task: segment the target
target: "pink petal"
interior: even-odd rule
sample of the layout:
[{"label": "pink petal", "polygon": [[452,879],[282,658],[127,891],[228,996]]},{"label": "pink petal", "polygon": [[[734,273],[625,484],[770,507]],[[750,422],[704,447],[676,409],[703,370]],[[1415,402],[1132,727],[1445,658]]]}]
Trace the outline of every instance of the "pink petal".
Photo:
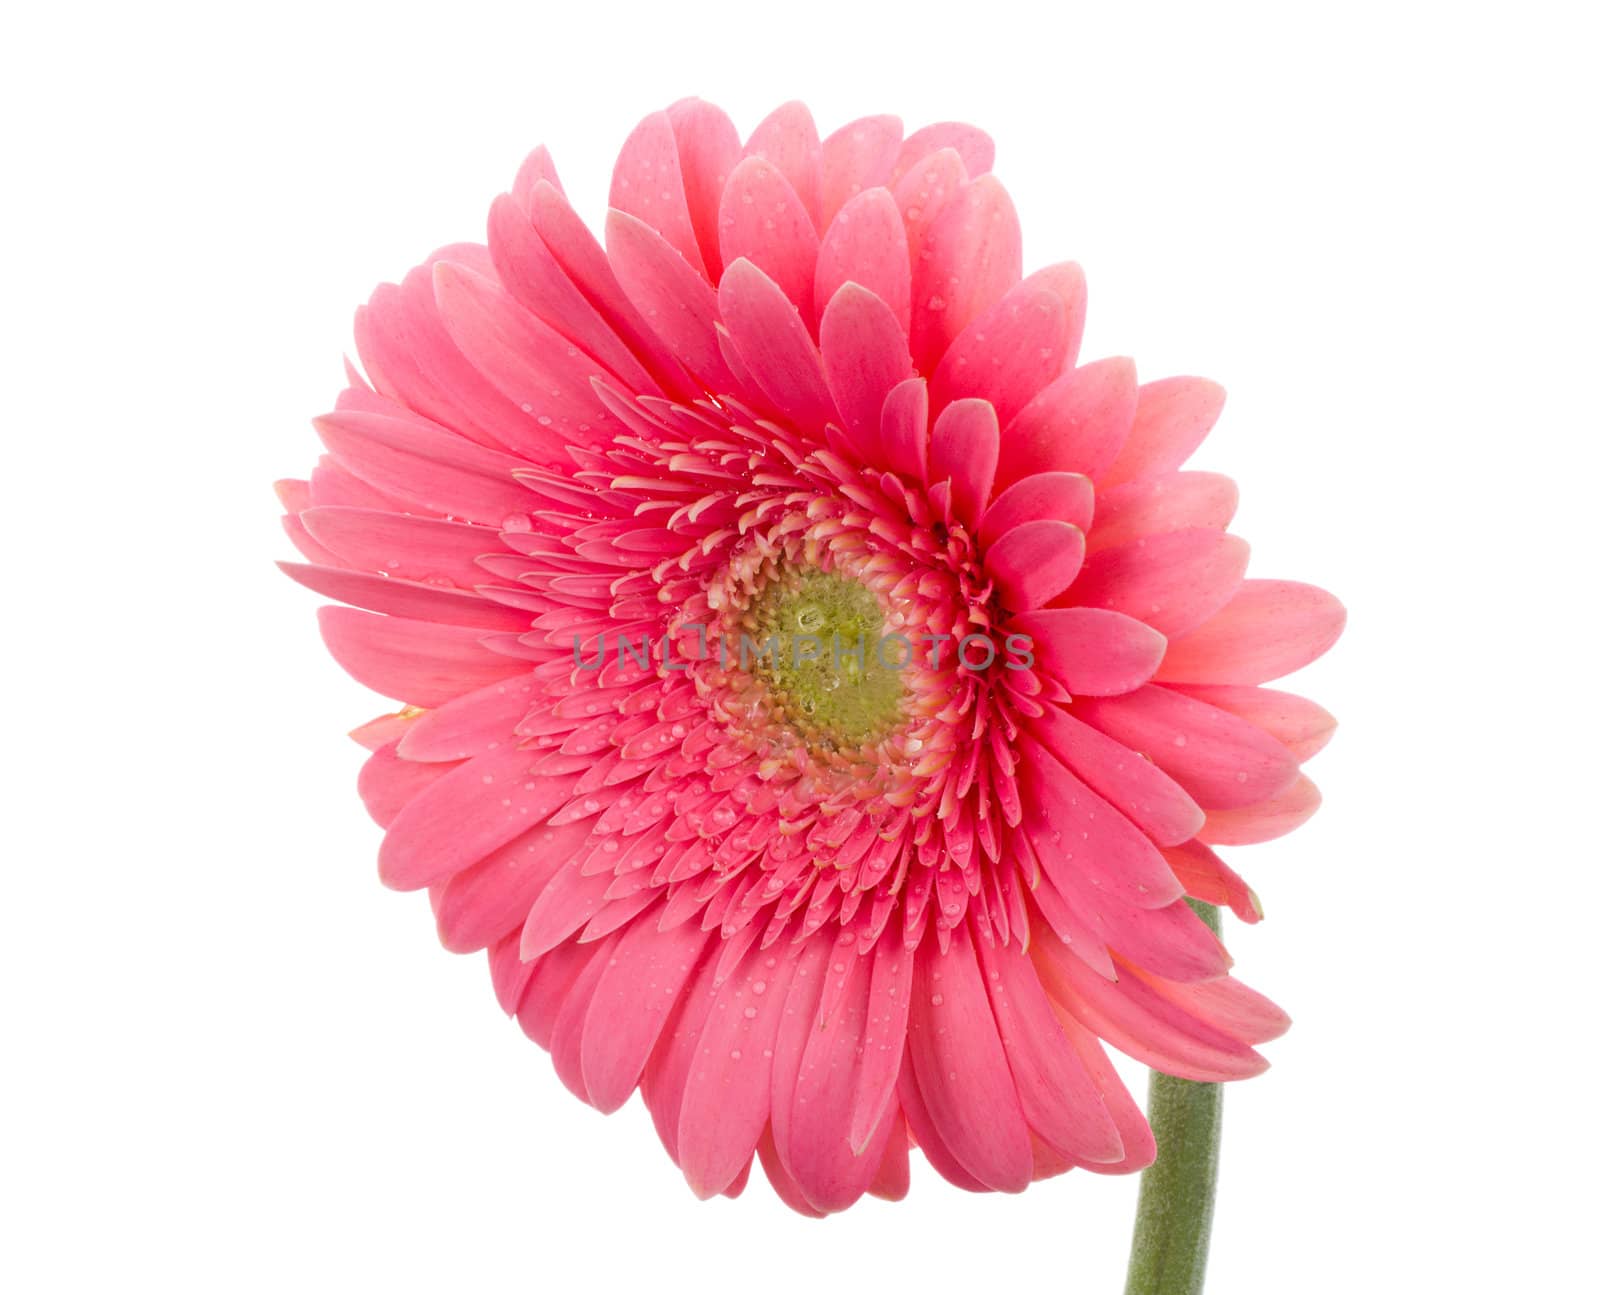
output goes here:
[{"label": "pink petal", "polygon": [[1205,813],[1180,786],[1149,761],[1055,706],[1046,706],[1044,715],[1029,721],[1030,729],[1053,754],[1160,846],[1174,846],[1192,838],[1205,820]]},{"label": "pink petal", "polygon": [[522,964],[534,968],[527,979],[517,1012],[518,1021],[529,1038],[548,1049],[562,1010],[570,1001],[573,985],[591,964],[599,949],[594,945],[566,944],[534,962]]},{"label": "pink petal", "polygon": [[365,612],[343,607],[329,606],[319,609],[319,624],[329,652],[357,681],[399,702],[424,707],[440,706],[459,695],[526,671],[527,664],[491,651],[479,643],[485,631]]},{"label": "pink petal", "polygon": [[525,211],[531,204],[531,195],[536,186],[542,181],[561,193],[562,187],[551,157],[546,147],[541,144],[531,152],[519,169],[512,187],[511,196]]},{"label": "pink petal", "polygon": [[1149,685],[1120,697],[1078,698],[1073,705],[1074,715],[1130,749],[1147,756],[1177,782],[1208,812],[1241,808],[1264,801],[1288,789],[1299,771],[1292,752],[1268,734],[1228,713],[1167,688]]},{"label": "pink petal", "polygon": [[1282,1036],[1292,1023],[1287,1013],[1262,995],[1230,976],[1193,984],[1180,984],[1143,973],[1142,978],[1155,991],[1192,1015],[1208,1021],[1227,1034],[1247,1044],[1256,1045]]},{"label": "pink petal", "polygon": [[822,182],[820,228],[827,230],[840,210],[863,191],[888,184],[901,143],[902,123],[898,117],[885,115],[859,119],[840,128],[821,143]]},{"label": "pink petal", "polygon": [[1087,561],[1071,595],[1074,603],[1116,610],[1140,619],[1172,640],[1195,629],[1225,605],[1242,583],[1249,555],[1248,545],[1238,537],[1204,528],[1190,528],[1095,552]]},{"label": "pink petal", "polygon": [[722,271],[717,223],[721,194],[741,154],[738,130],[723,111],[703,100],[688,98],[675,103],[666,111],[673,130],[686,202],[697,244],[710,280],[716,283]]},{"label": "pink petal", "polygon": [[805,1197],[798,1184],[783,1164],[777,1151],[770,1124],[758,1144],[758,1153],[763,1169],[774,1192],[785,1205],[806,1217],[823,1218],[826,1214],[813,1206]]},{"label": "pink petal", "polygon": [[507,516],[526,513],[530,497],[511,475],[528,465],[525,460],[475,445],[425,422],[341,410],[313,421],[319,435],[340,464],[358,478],[382,492],[439,514],[499,527]]},{"label": "pink petal", "polygon": [[1026,522],[1041,519],[1052,519],[1068,523],[1094,536],[1089,530],[1095,509],[1095,493],[1089,478],[1078,473],[1050,472],[1024,477],[1001,492],[987,508],[979,532],[980,546],[988,547],[1007,531]]},{"label": "pink petal", "polygon": [[814,122],[804,103],[792,100],[776,109],[755,128],[745,146],[745,156],[763,158],[775,165],[786,177],[803,204],[815,229],[822,226],[821,199],[822,148]]},{"label": "pink petal", "polygon": [[771,1113],[773,1052],[795,962],[753,948],[711,999],[698,1056],[683,1091],[683,1113],[678,1116],[678,1161],[691,1188],[703,1201],[728,1186],[755,1149]]},{"label": "pink petal", "polygon": [[1123,1142],[1091,1075],[1062,1029],[1033,965],[1016,943],[998,947],[979,941],[976,947],[986,978],[989,999],[1025,1117],[1031,1129],[1051,1147],[1078,1163],[1115,1163],[1124,1157]]},{"label": "pink petal", "polygon": [[1003,605],[1014,613],[1043,607],[1071,586],[1083,562],[1085,537],[1079,527],[1057,520],[1042,519],[1023,523],[1009,530],[988,549],[984,568],[994,580]]},{"label": "pink petal", "polygon": [[[627,346],[644,363],[664,389],[691,394],[696,389],[661,337],[653,329],[625,293],[606,251],[564,198],[546,183],[535,186],[528,209],[536,231],[561,268]],[[693,280],[700,278],[678,257],[684,272]],[[706,288],[696,281],[694,289],[703,294]]]},{"label": "pink petal", "polygon": [[1222,388],[1209,380],[1193,377],[1173,377],[1152,382],[1140,388],[1137,411],[1130,431],[1114,462],[1102,474],[1102,486],[1110,487],[1137,477],[1163,474],[1177,469],[1194,451],[1217,421],[1226,396]]},{"label": "pink petal", "polygon": [[1049,471],[1071,471],[1094,477],[1108,464],[1127,435],[1134,414],[1137,386],[1133,361],[1123,358],[1110,358],[1068,371],[1044,389],[1005,427],[997,484],[1002,488],[1027,475]]},{"label": "pink petal", "polygon": [[457,346],[505,397],[533,416],[564,444],[599,444],[608,436],[610,416],[595,397],[590,385],[593,379],[609,376],[604,368],[510,298],[502,288],[485,278],[449,261],[435,265],[435,294],[442,320]]},{"label": "pink petal", "polygon": [[670,118],[662,111],[644,118],[626,140],[615,164],[608,206],[636,218],[659,234],[693,270],[704,276],[705,269],[689,207],[679,160],[677,143]]},{"label": "pink petal", "polygon": [[521,928],[534,901],[555,874],[589,838],[590,823],[572,823],[560,828],[540,828],[517,837],[469,867],[452,875],[445,883],[433,906],[441,943],[452,952],[463,953],[479,950]]},{"label": "pink petal", "polygon": [[1054,940],[1052,934],[1044,933],[1034,951],[1035,964],[1050,993],[1077,1019],[1117,1049],[1168,1074],[1203,1083],[1250,1077],[1267,1069],[1267,1062],[1252,1048],[1158,994],[1125,964],[1120,964],[1121,976],[1115,983],[1093,974]]},{"label": "pink petal", "polygon": [[819,314],[844,284],[854,282],[878,295],[889,306],[903,332],[910,329],[910,267],[905,226],[893,197],[886,189],[872,188],[849,200],[829,227],[817,253],[814,293],[815,307]]},{"label": "pink petal", "polygon": [[1255,895],[1238,874],[1230,868],[1208,847],[1197,840],[1193,840],[1163,850],[1164,855],[1184,886],[1187,895],[1211,904],[1228,907],[1244,922],[1251,924],[1259,922],[1262,915]]},{"label": "pink petal", "polygon": [[1321,804],[1320,791],[1303,773],[1285,790],[1265,800],[1243,807],[1225,810],[1208,810],[1206,823],[1199,834],[1200,839],[1210,845],[1242,845],[1260,843],[1282,837],[1308,820]]},{"label": "pink petal", "polygon": [[935,411],[954,400],[974,396],[990,400],[1003,425],[1009,425],[1029,402],[1061,372],[1072,336],[1081,331],[1081,320],[1070,320],[1060,294],[1029,279],[1015,287],[962,331],[942,358],[930,382],[930,398]]},{"label": "pink petal", "polygon": [[444,581],[466,590],[484,582],[484,570],[475,563],[478,556],[503,550],[495,529],[364,508],[325,506],[306,509],[300,516],[311,536],[351,566],[436,585]]},{"label": "pink petal", "polygon": [[550,1047],[552,1063],[558,1077],[572,1093],[586,1103],[591,1100],[582,1076],[581,1055],[583,1037],[589,1026],[589,1012],[599,980],[619,937],[615,936],[603,943],[594,945],[594,953],[569,989],[552,1029]]},{"label": "pink petal", "polygon": [[820,439],[825,425],[840,419],[827,387],[820,354],[797,310],[771,278],[746,259],[731,262],[718,289],[718,304],[731,339],[762,392],[800,430]]},{"label": "pink petal", "polygon": [[949,953],[940,954],[931,940],[919,949],[908,1035],[908,1055],[930,1121],[961,1166],[991,1190],[1020,1192],[1032,1179],[1032,1154],[1027,1125],[965,924],[952,932]]},{"label": "pink petal", "polygon": [[379,851],[379,874],[385,884],[402,891],[429,885],[471,866],[545,820],[567,799],[572,779],[531,779],[528,773],[535,755],[508,745],[458,765],[411,802],[390,826]]},{"label": "pink petal", "polygon": [[768,276],[811,325],[815,322],[813,282],[818,257],[819,241],[811,220],[789,182],[775,164],[760,157],[748,157],[735,168],[722,195],[720,211],[720,246],[723,263],[730,267],[741,258],[749,260]]},{"label": "pink petal", "polygon": [[598,984],[591,1009],[597,1028],[585,1031],[581,1060],[586,1088],[594,1105],[606,1113],[621,1107],[637,1085],[651,1053],[711,937],[694,923],[683,923],[662,932],[655,920],[640,920],[626,927],[613,957]]},{"label": "pink petal", "polygon": [[[416,501],[402,498],[378,490],[348,471],[329,454],[323,454],[309,477],[309,493],[314,506],[347,507],[366,509],[379,512],[409,512],[417,516],[424,516],[433,511]],[[340,412],[351,412],[355,408],[346,402],[353,398],[383,401],[382,397],[365,396],[348,390],[337,399]],[[387,408],[357,411],[393,418],[402,408],[386,401]],[[415,426],[415,420],[402,416],[397,420]]]},{"label": "pink petal", "polygon": [[1157,1149],[1151,1131],[1142,1111],[1127,1090],[1096,1036],[1063,1009],[1057,1008],[1056,1016],[1083,1063],[1095,1080],[1111,1117],[1117,1127],[1124,1146],[1124,1158],[1115,1165],[1096,1164],[1095,1171],[1104,1174],[1137,1172],[1154,1162]]},{"label": "pink petal", "polygon": [[939,1128],[934,1122],[917,1081],[908,1043],[906,1060],[902,1064],[897,1092],[905,1119],[911,1135],[929,1163],[942,1177],[962,1191],[981,1192],[992,1190],[966,1169],[946,1144]]},{"label": "pink petal", "polygon": [[1097,894],[1144,911],[1165,907],[1182,896],[1182,889],[1164,858],[1142,831],[1066,769],[1050,751],[1026,733],[1017,742],[1025,824],[1045,873],[1070,898],[1087,884]]},{"label": "pink petal", "polygon": [[1282,580],[1246,580],[1227,604],[1211,618],[1172,643],[1157,678],[1182,683],[1259,684],[1286,675],[1318,658],[1334,644],[1345,626],[1346,611],[1336,598],[1315,586]]},{"label": "pink petal", "polygon": [[322,595],[367,610],[454,626],[474,627],[487,631],[520,632],[528,628],[528,615],[494,603],[466,591],[439,588],[415,582],[341,568],[281,562],[277,566],[298,583]]},{"label": "pink petal", "polygon": [[985,400],[964,399],[947,406],[934,423],[930,443],[928,469],[930,483],[951,481],[954,515],[975,529],[990,494],[999,446],[999,424],[993,407]]},{"label": "pink petal", "polygon": [[[857,1072],[862,1063],[869,1022],[869,965],[849,947],[828,967],[829,989],[842,978],[844,985],[834,1009],[809,1035],[796,1080],[788,1139],[788,1164],[807,1199],[819,1209],[831,1212],[847,1208],[863,1195],[872,1184],[892,1129],[892,1121],[880,1119],[858,1154],[849,1139]],[[903,1032],[893,1055],[903,1052]]]},{"label": "pink petal", "polygon": [[816,1026],[819,1005],[833,947],[826,938],[814,938],[801,942],[791,954],[795,964],[787,993],[783,996],[783,1017],[773,1049],[772,1076],[771,1130],[780,1160],[791,1174],[795,1156],[800,1154],[792,1125],[794,1098],[803,1060]]},{"label": "pink petal", "polygon": [[868,1190],[872,1196],[891,1201],[903,1200],[908,1193],[910,1184],[909,1139],[906,1123],[896,1110],[889,1117],[892,1127],[874,1178]]},{"label": "pink petal", "polygon": [[716,331],[718,312],[716,293],[695,268],[646,224],[625,213],[613,210],[607,217],[606,247],[618,280],[627,297],[678,360],[709,387],[726,389],[732,378],[721,356]]},{"label": "pink petal", "polygon": [[827,384],[861,462],[875,466],[883,460],[878,426],[885,399],[892,389],[912,375],[906,338],[891,309],[876,295],[855,283],[847,283],[834,295],[821,319],[820,344]]},{"label": "pink petal", "polygon": [[920,378],[911,378],[895,387],[885,399],[880,422],[880,436],[884,460],[891,470],[912,483],[921,484],[928,479],[928,401],[926,381]]},{"label": "pink petal", "polygon": [[914,165],[889,186],[901,215],[907,245],[909,266],[918,266],[923,259],[923,246],[931,226],[967,186],[967,175],[958,153],[951,149],[940,149]]},{"label": "pink petal", "polygon": [[1135,479],[1123,485],[1101,491],[1098,497],[1095,529],[1089,536],[1091,550],[1113,547],[1145,537],[1193,527],[1223,530],[1231,522],[1238,503],[1238,489],[1229,477],[1201,472],[1177,472]]},{"label": "pink petal", "polygon": [[508,677],[457,697],[421,715],[411,723],[401,742],[401,752],[407,760],[420,761],[456,760],[482,754],[499,744],[512,742],[515,724],[527,711],[533,698],[533,682],[536,676],[530,673]]},{"label": "pink petal", "polygon": [[1164,637],[1146,624],[1120,613],[1091,608],[1044,608],[1012,617],[1010,630],[1029,636],[1041,666],[1075,696],[1128,693],[1144,684],[1156,671],[1166,646]]},{"label": "pink petal", "polygon": [[508,195],[501,195],[490,208],[489,246],[497,275],[513,298],[524,308],[596,360],[621,383],[634,391],[650,393],[657,387],[650,374],[572,280],[537,232],[526,210]]},{"label": "pink petal", "polygon": [[705,957],[680,996],[677,1009],[659,1038],[642,1077],[640,1088],[658,1135],[669,1155],[675,1162],[679,1160],[677,1138],[685,1087],[700,1049],[700,1041],[712,999],[721,984],[716,978],[717,958]]},{"label": "pink petal", "polygon": [[987,172],[993,166],[994,146],[992,138],[976,127],[958,122],[939,122],[922,128],[907,137],[899,151],[890,182],[895,183],[920,161],[940,150],[951,149],[959,156],[968,175],[977,176]]},{"label": "pink petal", "polygon": [[1015,285],[1021,276],[1021,234],[1016,212],[1005,189],[991,176],[983,175],[969,183],[935,217],[913,262],[911,342],[913,356],[920,372],[931,373],[953,340]]},{"label": "pink petal", "polygon": [[[580,930],[605,905],[612,878],[605,874],[586,874],[575,859],[559,869],[537,898],[522,928],[519,947],[523,959],[537,958],[555,948]],[[586,1087],[580,1094],[585,1101],[589,1100]]]},{"label": "pink petal", "polygon": [[872,949],[866,1026],[861,1042],[861,1062],[856,1078],[848,1142],[857,1155],[869,1144],[874,1133],[892,1112],[896,1084],[902,1059],[911,999],[915,959],[898,934],[889,931]]},{"label": "pink petal", "polygon": [[[355,330],[357,349],[379,395],[391,398],[403,408],[373,411],[397,414],[414,411],[486,447],[538,452],[540,445],[555,443],[533,420],[497,391],[457,348],[440,319],[433,288],[432,267],[438,257],[408,273],[402,285],[382,284],[356,315]],[[486,273],[494,272],[481,246],[458,245],[449,252]]]},{"label": "pink petal", "polygon": [[1179,685],[1174,690],[1237,716],[1280,740],[1302,764],[1320,751],[1332,737],[1337,723],[1332,715],[1316,703],[1290,693],[1258,687]]},{"label": "pink petal", "polygon": [[451,770],[452,765],[418,764],[398,756],[395,741],[391,740],[388,744],[377,748],[363,764],[358,780],[358,792],[368,813],[380,827],[388,828],[411,801]]}]

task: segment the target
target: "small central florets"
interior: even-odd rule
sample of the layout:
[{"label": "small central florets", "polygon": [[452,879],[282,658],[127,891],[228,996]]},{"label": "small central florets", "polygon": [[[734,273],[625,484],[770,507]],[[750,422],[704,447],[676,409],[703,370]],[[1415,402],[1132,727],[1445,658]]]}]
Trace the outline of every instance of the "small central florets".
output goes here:
[{"label": "small central florets", "polygon": [[762,591],[743,617],[740,663],[754,670],[772,696],[781,717],[811,743],[850,748],[883,736],[903,719],[901,675],[910,653],[906,641],[884,636],[884,614],[871,590],[840,574],[814,569],[788,569]]}]

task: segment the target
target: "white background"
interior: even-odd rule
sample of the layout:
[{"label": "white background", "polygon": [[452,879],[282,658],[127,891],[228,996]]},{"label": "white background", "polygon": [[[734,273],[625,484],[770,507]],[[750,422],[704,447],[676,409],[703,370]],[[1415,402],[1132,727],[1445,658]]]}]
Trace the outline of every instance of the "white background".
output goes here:
[{"label": "white background", "polygon": [[487,206],[534,144],[548,142],[581,213],[600,218],[613,154],[636,119],[686,93],[720,102],[746,132],[780,100],[805,97],[825,131],[866,112],[974,120],[994,134],[1033,266],[1071,256],[1087,267],[1092,301],[1085,355],[1133,353],[1146,377],[1201,371],[1230,387],[1229,411],[1196,463],[1237,477],[1256,573],[1326,584],[1352,611],[1343,645],[1295,682],[1341,716],[1342,733],[1312,767],[1325,808],[1287,841],[1232,853],[1265,901],[1267,922],[1233,932],[1238,971],[1297,1017],[1265,1076],[1232,1089],[1210,1288],[1216,1293],[1593,1289],[1595,662],[1595,40],[1585,5],[1267,6],[740,4],[384,5],[30,6],[4,20],[4,476],[6,832],[1,1286],[19,1291],[985,1289],[1119,1291],[1136,1183],[1075,1173],[1010,1199],[959,1194],[916,1160],[911,1198],[817,1223],[791,1216],[758,1180],[741,1201],[695,1202],[634,1104],[607,1119],[578,1104],[493,1002],[483,964],[438,950],[424,899],[382,890],[345,729],[391,707],[344,678],[316,642],[311,598],[270,566],[288,554],[269,482],[306,471],[317,448],[307,419],[332,404],[354,305],[442,242],[481,237]]}]

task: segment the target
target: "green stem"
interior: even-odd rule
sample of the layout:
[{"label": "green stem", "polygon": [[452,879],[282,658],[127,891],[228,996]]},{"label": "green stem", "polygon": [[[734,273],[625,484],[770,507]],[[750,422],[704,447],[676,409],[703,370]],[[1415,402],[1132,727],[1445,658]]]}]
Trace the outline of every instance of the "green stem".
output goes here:
[{"label": "green stem", "polygon": [[[1222,1085],[1180,1079],[1151,1070],[1148,1117],[1159,1149],[1156,1161],[1142,1173],[1125,1295],[1199,1295],[1203,1291],[1220,1151],[1222,1104]],[[1191,905],[1213,931],[1220,932],[1220,915],[1214,906],[1191,901]]]}]

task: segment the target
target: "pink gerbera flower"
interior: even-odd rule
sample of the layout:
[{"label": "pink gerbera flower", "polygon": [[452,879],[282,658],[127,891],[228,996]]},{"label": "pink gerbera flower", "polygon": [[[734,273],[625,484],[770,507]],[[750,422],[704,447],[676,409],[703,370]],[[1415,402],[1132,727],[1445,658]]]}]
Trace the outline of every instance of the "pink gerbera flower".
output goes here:
[{"label": "pink gerbera flower", "polygon": [[321,612],[327,646],[354,678],[405,705],[355,734],[370,749],[360,793],[385,832],[379,871],[397,889],[428,888],[445,947],[487,951],[496,994],[581,1099],[610,1111],[640,1088],[663,1142],[699,1195],[740,1192],[756,1156],[782,1199],[809,1214],[906,1192],[911,1146],[960,1187],[1012,1191],[1073,1166],[1126,1173],[1152,1161],[1151,1132],[1102,1051],[1102,1040],[1169,1074],[1209,1081],[1252,1075],[1287,1018],[1228,974],[1230,959],[1185,895],[1258,919],[1254,896],[1213,850],[1286,833],[1318,804],[1299,767],[1331,734],[1332,718],[1308,700],[1257,686],[1313,660],[1341,631],[1343,609],[1317,588],[1245,577],[1247,546],[1226,532],[1237,498],[1227,478],[1179,469],[1219,415],[1222,391],[1197,377],[1139,383],[1126,358],[1077,364],[1086,292],[1077,266],[1052,265],[1023,278],[1018,220],[977,129],[869,117],[820,140],[803,105],[778,108],[744,144],[720,110],[690,99],[642,121],[617,161],[603,248],[574,214],[542,149],[490,209],[487,245],[450,245],[357,312],[358,373],[318,429],[329,451],[308,480],[282,484],[299,581],[345,604]]}]

